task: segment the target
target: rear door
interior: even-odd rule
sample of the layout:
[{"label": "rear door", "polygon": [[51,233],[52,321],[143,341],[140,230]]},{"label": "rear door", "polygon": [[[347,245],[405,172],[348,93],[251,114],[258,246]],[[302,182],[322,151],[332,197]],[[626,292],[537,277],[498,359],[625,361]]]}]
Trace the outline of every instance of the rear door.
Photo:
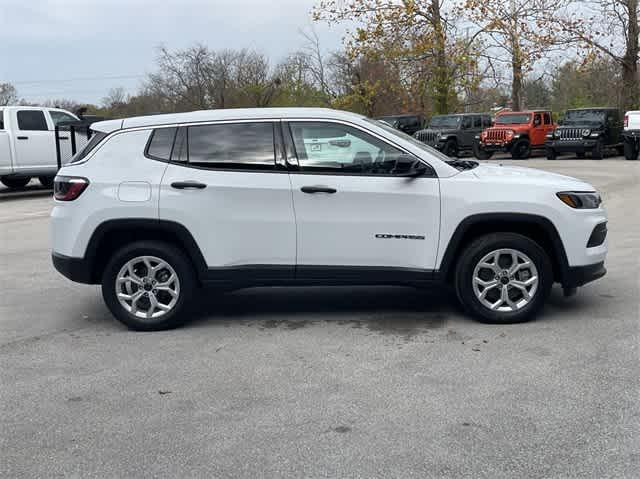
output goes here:
[{"label": "rear door", "polygon": [[[435,266],[440,218],[439,180],[432,176],[409,178],[394,175],[393,170],[396,159],[404,154],[402,150],[378,136],[353,125],[327,121],[292,121],[284,129],[288,155],[290,151],[294,152],[292,161],[300,164],[291,174],[298,237],[297,266],[297,278],[311,280],[346,280],[381,281],[415,279],[425,279]],[[329,139],[330,151],[312,145],[328,143],[323,139]]]},{"label": "rear door", "polygon": [[[224,122],[181,127],[177,135],[172,156],[161,184],[159,218],[176,222],[186,227],[200,248],[208,267],[208,280],[240,280],[249,276],[252,280],[292,279],[295,267],[296,235],[289,174],[281,161],[279,123],[270,121]],[[154,158],[153,147],[146,153]]]},{"label": "rear door", "polygon": [[52,130],[53,126],[48,121],[43,110],[25,109],[15,111],[15,119],[14,123],[17,127],[15,134],[15,155],[14,162],[16,169],[21,172],[40,171],[49,169],[56,170],[56,160],[54,134]]}]

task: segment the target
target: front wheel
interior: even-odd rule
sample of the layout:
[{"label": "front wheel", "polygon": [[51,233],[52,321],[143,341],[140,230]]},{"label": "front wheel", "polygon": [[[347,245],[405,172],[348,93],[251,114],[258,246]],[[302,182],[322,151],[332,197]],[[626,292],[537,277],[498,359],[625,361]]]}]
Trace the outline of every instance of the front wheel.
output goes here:
[{"label": "front wheel", "polygon": [[19,189],[23,188],[30,182],[30,178],[26,177],[16,177],[18,178],[12,177],[0,177],[0,182],[8,188],[13,189]]},{"label": "front wheel", "polygon": [[154,241],[139,241],[125,246],[116,252],[106,266],[102,280],[102,292],[105,303],[116,318],[133,330],[146,331],[164,330],[182,325],[187,319],[190,299],[196,286],[195,274],[189,259],[178,249],[170,244]]},{"label": "front wheel", "polygon": [[451,139],[447,140],[444,146],[442,151],[446,156],[454,158],[458,156],[458,149],[457,144],[455,140]]},{"label": "front wheel", "polygon": [[624,146],[624,155],[625,159],[630,161],[637,160],[638,158],[638,149],[636,143],[634,142],[625,141]]},{"label": "front wheel", "polygon": [[455,279],[455,288],[459,299],[467,311],[483,322],[507,324],[526,321],[532,318],[543,306],[553,283],[553,273],[549,257],[539,245],[527,237],[513,233],[493,233],[481,237],[472,242],[464,251],[457,265]]},{"label": "front wheel", "polygon": [[531,154],[531,149],[530,142],[526,139],[519,139],[513,146],[511,150],[513,160],[514,159],[528,159]]},{"label": "front wheel", "polygon": [[476,158],[482,161],[486,161],[490,159],[492,157],[493,153],[494,152],[488,152],[482,149],[478,143],[473,144],[473,153]]},{"label": "front wheel", "polygon": [[556,160],[557,158],[557,152],[552,148],[546,148],[546,156],[547,160]]}]

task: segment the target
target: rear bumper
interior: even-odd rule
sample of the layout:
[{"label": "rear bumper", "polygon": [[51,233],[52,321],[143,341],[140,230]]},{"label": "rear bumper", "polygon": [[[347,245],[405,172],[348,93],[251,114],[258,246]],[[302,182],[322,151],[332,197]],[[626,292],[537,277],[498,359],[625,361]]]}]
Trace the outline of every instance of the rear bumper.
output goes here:
[{"label": "rear bumper", "polygon": [[562,284],[564,288],[572,288],[579,287],[603,277],[607,272],[603,262],[590,265],[574,267],[569,267]]},{"label": "rear bumper", "polygon": [[84,258],[76,258],[63,255],[54,252],[52,255],[52,261],[56,270],[64,276],[75,282],[87,284],[93,284],[90,265]]}]

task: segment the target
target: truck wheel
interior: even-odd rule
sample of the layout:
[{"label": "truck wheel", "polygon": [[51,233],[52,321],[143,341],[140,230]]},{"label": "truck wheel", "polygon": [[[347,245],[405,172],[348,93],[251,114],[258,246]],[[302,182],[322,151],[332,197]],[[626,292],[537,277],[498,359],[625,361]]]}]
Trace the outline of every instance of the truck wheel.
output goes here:
[{"label": "truck wheel", "polygon": [[442,151],[446,156],[454,158],[458,156],[458,149],[456,141],[452,139],[448,139],[450,140],[447,140],[444,146]]},{"label": "truck wheel", "polygon": [[52,176],[40,176],[42,177],[38,177],[38,179],[41,185],[45,188],[50,189],[53,187],[54,181],[54,177]]},{"label": "truck wheel", "polygon": [[0,182],[6,186],[7,188],[16,189],[24,188],[30,181],[31,178],[25,177],[27,178],[21,177],[16,178],[8,177],[0,177]]},{"label": "truck wheel", "polygon": [[493,152],[487,152],[482,149],[479,145],[480,144],[475,143],[473,146],[473,153],[476,158],[482,161],[486,161],[490,159],[493,155]]},{"label": "truck wheel", "polygon": [[539,245],[527,237],[518,234],[502,232],[490,234],[477,238],[464,251],[456,267],[455,288],[459,299],[466,310],[482,322],[506,324],[529,320],[542,308],[550,292],[553,281],[553,272],[549,257]]},{"label": "truck wheel", "polygon": [[546,156],[547,160],[552,160],[552,161],[557,159],[557,152],[552,148],[546,148]]},{"label": "truck wheel", "polygon": [[102,292],[105,303],[116,318],[131,329],[141,331],[152,331],[168,329],[182,325],[187,319],[191,296],[196,288],[196,277],[191,263],[184,253],[172,245],[156,241],[137,241],[123,247],[114,254],[105,268],[102,279]]},{"label": "truck wheel", "polygon": [[597,160],[602,160],[603,158],[603,144],[601,140],[598,140],[592,151],[592,159]]},{"label": "truck wheel", "polygon": [[624,153],[625,159],[630,161],[637,160],[638,158],[638,149],[636,143],[625,141],[624,146]]},{"label": "truck wheel", "polygon": [[513,159],[528,159],[531,154],[531,148],[529,140],[525,139],[520,139],[513,145],[511,151]]}]

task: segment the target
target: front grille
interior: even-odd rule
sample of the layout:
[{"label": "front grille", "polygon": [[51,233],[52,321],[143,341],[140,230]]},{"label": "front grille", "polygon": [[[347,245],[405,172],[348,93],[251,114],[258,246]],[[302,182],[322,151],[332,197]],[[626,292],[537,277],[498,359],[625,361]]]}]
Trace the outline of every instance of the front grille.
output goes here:
[{"label": "front grille", "polygon": [[413,136],[417,139],[422,142],[431,146],[433,146],[437,143],[439,135],[439,131],[429,130],[420,130]]},{"label": "front grille", "polygon": [[560,140],[580,140],[583,138],[582,133],[582,129],[578,128],[564,128],[558,129]]},{"label": "front grille", "polygon": [[509,130],[495,129],[488,129],[486,132],[486,140],[492,142],[502,142],[506,141],[507,135],[507,131]]},{"label": "front grille", "polygon": [[607,224],[608,223],[604,222],[597,225],[594,229],[588,241],[587,246],[589,248],[599,246],[604,243],[607,235]]}]

